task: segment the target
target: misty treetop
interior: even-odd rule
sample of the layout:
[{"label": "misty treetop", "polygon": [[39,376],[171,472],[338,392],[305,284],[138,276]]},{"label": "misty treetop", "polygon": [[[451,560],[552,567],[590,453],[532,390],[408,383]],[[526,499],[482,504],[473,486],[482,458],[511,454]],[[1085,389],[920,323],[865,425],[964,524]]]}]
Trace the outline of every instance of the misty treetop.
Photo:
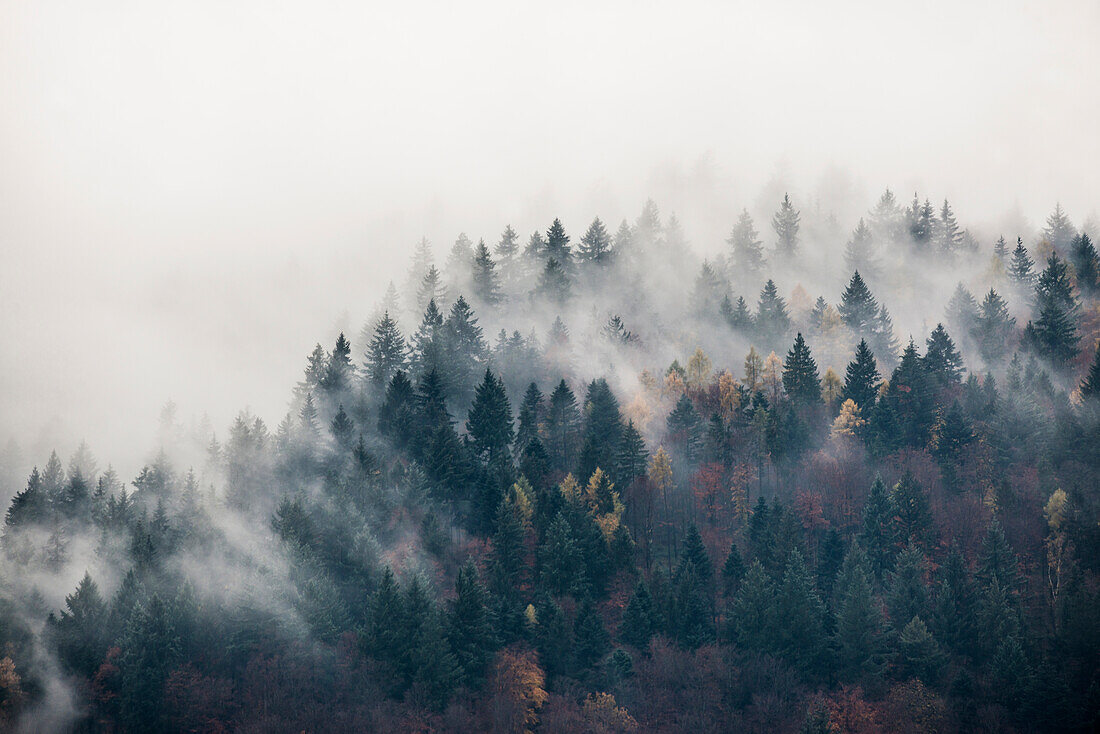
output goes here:
[{"label": "misty treetop", "polygon": [[889,189],[847,230],[788,193],[759,232],[747,208],[732,222],[725,242],[689,244],[689,227],[648,200],[636,218],[571,223],[554,217],[544,230],[457,237],[441,264],[426,239],[415,246],[402,290],[391,286],[358,336],[329,335],[308,354],[284,415],[270,423],[244,410],[223,432],[201,422],[186,427],[166,409],[147,464],[129,482],[81,443],[66,464],[55,451],[23,470],[4,517],[0,610],[0,720],[99,731],[406,731],[699,731],[1091,730],[1100,724],[1100,265],[1092,238],[1057,206],[1036,241],[970,234],[949,202],[915,195],[907,207]]}]

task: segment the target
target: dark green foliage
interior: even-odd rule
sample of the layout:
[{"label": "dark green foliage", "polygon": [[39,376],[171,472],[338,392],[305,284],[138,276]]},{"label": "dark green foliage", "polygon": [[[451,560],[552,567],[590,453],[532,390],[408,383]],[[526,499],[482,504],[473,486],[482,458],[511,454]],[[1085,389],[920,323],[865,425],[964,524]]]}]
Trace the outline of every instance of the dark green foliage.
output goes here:
[{"label": "dark green foliage", "polygon": [[459,295],[442,327],[444,342],[444,382],[449,392],[460,406],[468,404],[473,396],[474,385],[487,357],[487,348],[478,321],[469,305],[463,297]]},{"label": "dark green foliage", "polygon": [[484,240],[480,240],[475,251],[472,272],[472,283],[474,295],[483,304],[491,306],[499,303],[503,299],[499,279],[499,275],[496,271],[496,265]]},{"label": "dark green foliage", "polygon": [[640,580],[636,586],[630,599],[624,611],[619,630],[619,639],[625,643],[642,650],[648,648],[649,643],[656,630],[654,603],[645,580]]},{"label": "dark green foliage", "polygon": [[546,448],[553,468],[563,473],[573,468],[573,464],[576,460],[578,448],[580,417],[575,396],[563,378],[552,392],[546,418]]},{"label": "dark green foliage", "polygon": [[939,680],[941,671],[946,661],[946,657],[932,634],[919,616],[914,616],[901,630],[898,641],[901,668],[905,675],[919,678],[928,684],[935,685]]},{"label": "dark green foliage", "polygon": [[600,218],[596,217],[580,240],[581,244],[577,254],[579,260],[597,265],[608,265],[613,257],[611,238]]},{"label": "dark green foliage", "polygon": [[644,474],[648,457],[648,451],[641,435],[635,426],[633,420],[629,420],[624,428],[619,444],[614,471],[615,484],[625,492],[635,480]]},{"label": "dark green foliage", "polygon": [[517,454],[522,456],[523,452],[530,441],[538,436],[539,425],[544,408],[543,403],[543,396],[536,383],[532,382],[528,386],[519,410],[518,421],[518,426],[516,431],[515,448]]},{"label": "dark green foliage", "polygon": [[847,364],[844,387],[841,396],[841,400],[852,400],[866,413],[874,405],[881,382],[875,358],[866,341],[862,338],[856,348],[854,359]]},{"label": "dark green foliage", "polygon": [[1029,255],[1027,249],[1022,242],[1022,238],[1018,238],[1017,245],[1013,252],[1012,258],[1008,270],[1010,278],[1021,289],[1029,289],[1033,283],[1035,276],[1033,272],[1034,262]]},{"label": "dark green foliage", "polygon": [[864,682],[880,677],[885,665],[886,642],[885,637],[885,625],[880,606],[873,594],[872,587],[873,578],[866,556],[857,544],[853,544],[846,555],[834,587],[834,645],[838,670],[843,681]]},{"label": "dark green foliage", "polygon": [[466,429],[472,441],[475,453],[489,461],[507,458],[514,435],[511,407],[502,380],[487,369],[482,383],[476,388],[474,402],[470,409],[466,424]]},{"label": "dark green foliage", "polygon": [[942,387],[957,385],[961,382],[961,375],[964,370],[962,357],[957,350],[953,341],[942,324],[938,324],[932,332],[926,342],[926,352],[923,358],[923,362],[927,374],[931,377]]},{"label": "dark green foliage", "polygon": [[923,550],[911,543],[897,555],[894,571],[890,574],[887,585],[887,604],[892,624],[897,629],[904,627],[914,616],[929,617],[929,598],[926,580],[927,568]]},{"label": "dark green foliage", "polygon": [[995,365],[1002,361],[1010,347],[1016,324],[1015,318],[1010,315],[1006,301],[991,288],[984,298],[978,309],[975,338],[982,358],[988,365]]},{"label": "dark green foliage", "polygon": [[732,543],[722,568],[721,575],[721,586],[722,596],[727,597],[737,595],[746,572],[745,564],[736,543]]},{"label": "dark green foliage", "polygon": [[121,651],[119,660],[120,680],[119,704],[121,716],[131,731],[161,731],[164,727],[163,684],[180,659],[182,642],[176,630],[172,612],[160,596],[155,594],[145,602],[137,604],[127,619],[124,632],[117,644]]},{"label": "dark green foliage", "polygon": [[988,528],[980,548],[977,578],[987,587],[995,582],[1009,594],[1018,588],[1020,581],[1017,558],[1006,538],[999,522],[994,517]]},{"label": "dark green foliage", "polygon": [[379,411],[378,426],[381,433],[391,439],[397,447],[404,448],[408,446],[413,437],[416,416],[418,409],[416,392],[404,371],[398,370],[390,381],[386,391],[385,399]]},{"label": "dark green foliage", "polygon": [[936,591],[934,621],[936,636],[951,649],[960,653],[973,649],[976,624],[977,590],[962,555],[957,547],[953,547],[939,570],[939,583]]},{"label": "dark green foliage", "polygon": [[782,381],[787,394],[796,405],[813,405],[821,402],[821,386],[816,364],[801,333],[798,333],[794,342],[786,357],[783,370]]},{"label": "dark green foliage", "polygon": [[538,650],[540,662],[549,676],[564,675],[571,667],[573,645],[570,625],[561,607],[552,598],[544,597],[536,607],[537,625],[535,632],[535,645]]},{"label": "dark green foliage", "polygon": [[766,345],[772,345],[785,343],[791,324],[784,299],[779,295],[778,288],[773,280],[769,278],[761,292],[754,321],[756,332]]},{"label": "dark green foliage", "polygon": [[571,248],[569,244],[570,238],[566,233],[560,219],[555,218],[546,235],[545,256],[560,263],[566,268],[572,261]]},{"label": "dark green foliage", "polygon": [[932,516],[928,498],[924,489],[915,479],[911,473],[907,471],[891,491],[890,504],[893,511],[894,536],[899,543],[917,542],[924,543],[929,540],[932,529]]},{"label": "dark green foliage", "polygon": [[884,451],[905,447],[922,448],[927,445],[935,417],[934,412],[935,407],[932,382],[914,344],[912,340],[903,352],[901,361],[891,376],[888,386],[877,406],[872,418],[873,441]]},{"label": "dark green foliage", "polygon": [[1056,254],[1051,254],[1046,267],[1036,282],[1036,305],[1038,317],[1026,325],[1023,338],[1025,343],[1040,356],[1047,359],[1057,366],[1063,366],[1077,356],[1079,337],[1077,322],[1078,304],[1069,278],[1067,266]]},{"label": "dark green foliage", "polygon": [[857,269],[842,294],[838,310],[844,323],[857,334],[863,334],[868,333],[873,329],[878,315],[879,305]]},{"label": "dark green foliage", "polygon": [[395,322],[387,310],[376,327],[368,347],[365,359],[367,376],[374,389],[380,391],[390,384],[395,373],[405,368],[407,353],[407,346]]},{"label": "dark green foliage", "polygon": [[546,539],[540,547],[539,557],[540,577],[540,586],[557,595],[571,594],[578,597],[586,591],[589,581],[585,571],[584,555],[569,523],[562,512],[549,525],[546,534]]},{"label": "dark green foliage", "polygon": [[1074,239],[1072,255],[1072,261],[1076,271],[1076,283],[1082,294],[1093,295],[1100,291],[1100,259],[1094,246],[1087,233],[1082,233]]},{"label": "dark green foliage", "polygon": [[351,348],[350,342],[345,338],[344,334],[340,333],[328,360],[326,370],[321,382],[321,386],[327,393],[332,394],[342,392],[350,386],[353,373],[353,369],[350,356]]},{"label": "dark green foliage", "polygon": [[577,669],[583,672],[595,667],[611,650],[611,641],[610,636],[597,609],[590,598],[586,598],[582,603],[578,611],[574,626],[574,659]]},{"label": "dark green foliage", "polygon": [[754,561],[750,566],[739,591],[734,600],[729,612],[730,636],[741,646],[747,649],[765,652],[774,651],[776,617],[777,613],[776,592],[772,581],[759,561]]},{"label": "dark green foliage", "polygon": [[1095,355],[1088,371],[1080,386],[1081,395],[1085,398],[1095,398],[1100,396],[1100,341],[1098,341]]},{"label": "dark green foliage", "polygon": [[476,688],[484,673],[486,666],[496,645],[486,591],[482,585],[475,566],[469,561],[459,570],[455,584],[456,595],[450,606],[446,624],[446,637],[459,668],[461,684]]},{"label": "dark green foliage", "polygon": [[104,637],[108,608],[95,583],[87,571],[74,592],[65,598],[65,607],[58,616],[50,615],[49,632],[61,660],[70,671],[85,676],[92,676],[102,660],[108,642]]},{"label": "dark green foliage", "polygon": [[678,449],[681,457],[693,462],[698,458],[701,441],[701,421],[692,401],[686,394],[682,394],[666,420],[668,435]]},{"label": "dark green foliage", "polygon": [[788,557],[786,570],[776,592],[776,652],[798,669],[808,674],[813,674],[826,655],[825,608],[814,583],[813,576],[807,568],[800,552],[793,550]]},{"label": "dark green foliage", "polygon": [[893,567],[896,543],[896,532],[893,520],[895,512],[891,496],[888,492],[885,484],[880,477],[876,477],[871,487],[864,507],[859,542],[866,551],[870,568],[876,577],[883,578],[884,574]]},{"label": "dark green foliage", "polygon": [[933,453],[939,462],[945,485],[952,490],[959,491],[956,467],[962,463],[965,451],[975,440],[974,430],[959,403],[956,400],[943,416],[935,431],[933,446]]},{"label": "dark green foliage", "polygon": [[622,435],[623,425],[618,402],[606,380],[602,378],[589,383],[584,406],[584,429],[581,455],[578,460],[577,475],[582,478],[591,476],[598,467],[607,472],[613,471],[617,463],[618,446]]}]

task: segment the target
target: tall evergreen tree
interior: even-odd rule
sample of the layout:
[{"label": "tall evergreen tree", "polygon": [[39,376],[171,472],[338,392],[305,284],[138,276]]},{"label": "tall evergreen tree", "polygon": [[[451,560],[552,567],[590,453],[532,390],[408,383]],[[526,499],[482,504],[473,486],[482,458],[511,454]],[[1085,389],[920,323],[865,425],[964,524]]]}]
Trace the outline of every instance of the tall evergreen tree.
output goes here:
[{"label": "tall evergreen tree", "polygon": [[762,243],[759,239],[752,218],[746,209],[744,209],[726,241],[730,248],[730,256],[731,268],[744,280],[749,280],[764,269],[765,261]]},{"label": "tall evergreen tree", "polygon": [[475,397],[466,422],[466,429],[471,438],[475,452],[490,462],[508,457],[508,450],[514,438],[513,422],[511,408],[502,380],[492,374],[491,370],[486,369],[485,377],[475,390]]},{"label": "tall evergreen tree", "polygon": [[1007,303],[992,287],[980,304],[977,317],[975,338],[978,344],[979,353],[987,365],[996,365],[1002,362],[1011,345],[1016,322],[1015,318],[1010,315]]},{"label": "tall evergreen tree", "polygon": [[1028,253],[1027,248],[1023,245],[1022,238],[1018,238],[1016,247],[1013,252],[1008,271],[1011,279],[1020,289],[1030,289],[1034,281],[1033,267],[1034,263]]},{"label": "tall evergreen tree", "polygon": [[792,550],[776,594],[777,652],[806,674],[814,674],[826,654],[825,608],[816,588],[813,577],[798,550]]},{"label": "tall evergreen tree", "polygon": [[460,671],[460,681],[474,689],[480,681],[496,644],[490,616],[487,593],[478,576],[477,569],[470,560],[458,572],[455,584],[456,597],[451,603],[446,622],[446,637]]},{"label": "tall evergreen tree", "polygon": [[937,230],[937,246],[940,253],[949,256],[954,255],[958,250],[963,240],[954,214],[946,198],[940,212],[940,221]]},{"label": "tall evergreen tree", "polygon": [[618,634],[620,640],[636,648],[643,650],[647,649],[652,638],[656,631],[656,624],[654,603],[648,587],[644,580],[639,580],[624,611]]},{"label": "tall evergreen tree", "polygon": [[546,256],[557,261],[567,271],[572,262],[572,251],[569,244],[570,238],[566,233],[560,219],[555,218],[551,226],[546,232]]},{"label": "tall evergreen tree", "polygon": [[353,369],[350,358],[351,348],[350,343],[341,331],[327,362],[325,374],[321,382],[321,387],[330,394],[335,394],[347,389],[350,385]]},{"label": "tall evergreen tree", "polygon": [[874,255],[874,239],[872,230],[861,217],[847,244],[844,255],[845,263],[848,268],[857,272],[861,269],[868,274],[873,274],[878,270]]},{"label": "tall evergreen tree", "polygon": [[1065,365],[1077,356],[1079,337],[1077,322],[1078,304],[1069,279],[1066,263],[1055,254],[1051,254],[1047,266],[1036,282],[1036,298],[1038,318],[1027,323],[1024,333],[1024,342],[1039,355],[1049,360],[1057,366]]},{"label": "tall evergreen tree", "polygon": [[543,396],[536,383],[532,382],[528,386],[521,404],[518,417],[518,426],[516,432],[515,447],[517,455],[521,455],[529,442],[538,436],[539,425],[543,417],[544,405]]},{"label": "tall evergreen tree", "polygon": [[1100,259],[1094,246],[1087,233],[1083,233],[1074,238],[1072,252],[1072,261],[1076,271],[1076,280],[1078,288],[1083,294],[1094,295],[1100,291]]},{"label": "tall evergreen tree", "polygon": [[365,356],[366,372],[368,379],[375,390],[380,391],[388,385],[397,371],[404,370],[408,347],[395,322],[386,310],[376,327]]},{"label": "tall evergreen tree", "polygon": [[877,318],[879,306],[860,274],[856,269],[849,283],[843,292],[838,310],[844,323],[857,334],[864,334],[871,331]]},{"label": "tall evergreen tree", "polygon": [[1077,233],[1075,229],[1059,203],[1056,203],[1056,208],[1047,219],[1043,232],[1044,239],[1051,244],[1056,253],[1065,253],[1070,247]]},{"label": "tall evergreen tree", "polygon": [[581,261],[597,265],[606,265],[610,263],[612,256],[612,244],[610,235],[600,218],[596,217],[580,240],[581,244],[578,250],[578,257]]},{"label": "tall evergreen tree", "polygon": [[412,340],[412,364],[414,376],[419,379],[433,370],[441,372],[445,367],[445,343],[443,331],[443,317],[434,299],[429,299],[421,323]]},{"label": "tall evergreen tree", "polygon": [[571,284],[570,278],[565,268],[557,258],[552,257],[547,260],[546,264],[539,277],[537,292],[543,297],[556,304],[563,304],[570,298]]},{"label": "tall evergreen tree", "polygon": [[835,599],[834,644],[836,650],[838,669],[843,680],[858,682],[876,678],[880,675],[885,665],[885,627],[881,609],[872,592],[872,576],[867,558],[856,542],[846,554],[834,588]]},{"label": "tall evergreen tree", "polygon": [[459,295],[442,327],[444,345],[446,384],[458,404],[467,404],[472,397],[475,381],[486,359],[488,352],[482,330],[472,309],[463,297]]},{"label": "tall evergreen tree", "polygon": [[871,487],[864,507],[859,539],[861,547],[865,549],[870,568],[878,578],[882,578],[887,571],[893,568],[896,536],[893,521],[895,512],[890,495],[881,477],[876,477]]},{"label": "tall evergreen tree", "polygon": [[563,473],[572,468],[577,457],[579,438],[580,415],[573,392],[563,378],[555,388],[551,395],[545,423],[546,448],[553,466]]},{"label": "tall evergreen tree", "polygon": [[1083,398],[1093,398],[1100,397],[1100,341],[1098,341],[1095,355],[1088,372],[1080,385],[1080,391]]},{"label": "tall evergreen tree", "polygon": [[953,341],[941,322],[931,333],[926,342],[926,352],[922,359],[926,372],[943,387],[961,384],[961,375],[965,370],[962,357],[957,350]]},{"label": "tall evergreen tree", "polygon": [[797,254],[799,242],[800,214],[794,208],[787,193],[785,194],[779,209],[773,217],[772,226],[777,236],[776,247],[776,253],[783,258],[792,258]]},{"label": "tall evergreen tree", "polygon": [[498,304],[503,298],[499,281],[499,275],[496,270],[496,265],[484,240],[480,240],[476,249],[472,269],[472,284],[474,293],[480,302],[490,306]]},{"label": "tall evergreen tree", "polygon": [[874,405],[881,382],[875,358],[865,340],[861,339],[856,348],[854,359],[847,364],[844,387],[840,397],[842,401],[851,399],[865,412]]},{"label": "tall evergreen tree", "polygon": [[915,616],[928,617],[930,607],[928,590],[925,579],[927,566],[923,551],[916,545],[910,542],[897,556],[894,571],[890,574],[887,585],[887,604],[892,622],[895,628],[900,630]]},{"label": "tall evergreen tree", "polygon": [[781,344],[785,341],[791,325],[785,301],[779,294],[777,286],[773,280],[769,278],[761,292],[755,319],[756,331],[767,344]]},{"label": "tall evergreen tree", "polygon": [[814,405],[821,402],[821,385],[817,370],[817,366],[801,333],[798,333],[794,342],[786,357],[784,365],[782,380],[786,393],[794,403],[802,405]]},{"label": "tall evergreen tree", "polygon": [[583,409],[585,420],[581,454],[578,464],[578,475],[582,477],[590,476],[599,468],[613,471],[616,464],[618,446],[622,434],[623,424],[618,402],[606,380],[601,378],[590,383],[587,392]]}]

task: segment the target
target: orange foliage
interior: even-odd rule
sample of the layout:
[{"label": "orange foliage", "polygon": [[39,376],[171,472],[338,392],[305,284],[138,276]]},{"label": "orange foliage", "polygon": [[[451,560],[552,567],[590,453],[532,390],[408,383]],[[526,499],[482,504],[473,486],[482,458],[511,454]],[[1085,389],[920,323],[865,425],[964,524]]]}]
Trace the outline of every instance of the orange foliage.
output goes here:
[{"label": "orange foliage", "polygon": [[538,724],[538,711],[547,700],[548,695],[545,689],[545,675],[538,662],[536,653],[513,646],[502,651],[497,655],[487,687],[491,723],[493,732],[528,732]]}]

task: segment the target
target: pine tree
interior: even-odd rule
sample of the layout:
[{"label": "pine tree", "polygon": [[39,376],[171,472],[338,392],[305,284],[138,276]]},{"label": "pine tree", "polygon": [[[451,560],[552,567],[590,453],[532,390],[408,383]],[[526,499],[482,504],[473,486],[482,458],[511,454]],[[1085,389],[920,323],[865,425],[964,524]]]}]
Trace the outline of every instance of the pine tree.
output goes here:
[{"label": "pine tree", "polygon": [[870,222],[873,233],[878,239],[887,241],[898,240],[902,233],[903,214],[894,194],[887,188],[881,196],[870,214]]},{"label": "pine tree", "polygon": [[405,369],[407,346],[395,322],[387,310],[376,327],[365,356],[367,377],[376,391],[380,391],[388,385],[397,371]]},{"label": "pine tree", "polygon": [[773,217],[772,226],[777,235],[776,254],[783,258],[791,258],[795,256],[798,250],[799,239],[800,215],[793,207],[788,194],[785,194],[779,209]]},{"label": "pine tree", "polygon": [[459,405],[469,403],[473,396],[474,383],[484,364],[488,351],[484,339],[482,330],[472,309],[463,297],[459,297],[453,305],[442,328],[445,362],[445,383]]},{"label": "pine tree", "polygon": [[855,358],[847,364],[844,387],[840,397],[841,401],[852,399],[865,413],[874,405],[881,382],[875,358],[865,340],[861,339],[856,348]]},{"label": "pine tree", "polygon": [[568,270],[572,262],[572,254],[569,239],[559,218],[555,218],[551,226],[546,232],[546,246],[545,255],[550,259],[556,260],[564,270]]},{"label": "pine tree", "polygon": [[70,671],[85,676],[93,676],[102,661],[108,642],[105,638],[105,626],[107,622],[107,604],[87,571],[73,593],[65,597],[65,606],[57,617],[51,613],[48,619],[49,629],[60,659]]},{"label": "pine tree", "polygon": [[764,269],[765,265],[762,243],[759,239],[752,219],[747,210],[744,209],[726,241],[730,248],[731,265],[742,276],[742,280],[749,280]]},{"label": "pine tree", "polygon": [[1006,267],[1007,267],[1009,259],[1008,246],[1006,240],[1002,234],[995,243],[994,246],[994,253],[998,263]]},{"label": "pine tree", "polygon": [[937,230],[937,245],[941,254],[951,256],[956,253],[962,241],[962,237],[955,217],[947,200],[945,198],[940,214],[940,221]]},{"label": "pine tree", "polygon": [[482,677],[496,643],[491,621],[486,590],[481,583],[476,568],[470,560],[458,572],[455,584],[456,595],[450,606],[446,627],[446,638],[461,672],[461,683],[475,689]]},{"label": "pine tree", "polygon": [[814,405],[821,402],[821,385],[817,370],[817,366],[801,333],[798,333],[794,342],[786,357],[782,379],[785,391],[794,403],[802,405]]},{"label": "pine tree", "polygon": [[548,591],[557,595],[571,594],[578,597],[588,589],[588,580],[585,572],[584,559],[570,526],[563,513],[559,512],[547,529],[545,541],[539,548],[540,585]]},{"label": "pine tree", "polygon": [[722,596],[729,597],[736,595],[746,574],[746,568],[741,554],[735,541],[730,547],[721,571],[722,587]]},{"label": "pine tree", "polygon": [[700,446],[700,437],[701,420],[690,398],[684,392],[665,421],[670,439],[674,441],[680,450],[682,456],[689,461],[697,460]]},{"label": "pine tree", "polygon": [[1009,275],[1018,288],[1026,290],[1031,288],[1035,277],[1033,271],[1034,262],[1029,255],[1027,249],[1022,242],[1022,238],[1018,238],[1017,245],[1013,252],[1012,258],[1009,268]]},{"label": "pine tree", "polygon": [[976,631],[976,623],[977,591],[958,546],[953,545],[945,561],[940,568],[940,580],[936,592],[934,620],[937,636],[956,652],[965,652],[973,648]]},{"label": "pine tree", "polygon": [[1056,203],[1056,208],[1047,219],[1043,232],[1045,240],[1051,244],[1055,251],[1065,253],[1071,245],[1077,233],[1076,230],[1063,210],[1060,203]]},{"label": "pine tree", "polygon": [[573,466],[576,458],[580,417],[576,399],[573,392],[563,378],[551,393],[549,409],[546,418],[546,448],[553,466],[563,473]]},{"label": "pine tree", "polygon": [[518,417],[518,426],[516,432],[515,448],[517,455],[521,455],[529,442],[538,436],[539,425],[543,417],[543,396],[536,383],[532,382],[528,386],[521,404]]},{"label": "pine tree", "polygon": [[775,587],[760,561],[753,561],[746,575],[729,611],[730,636],[743,648],[762,652],[776,652],[776,643],[777,602]]},{"label": "pine tree", "polygon": [[540,275],[537,290],[540,295],[552,302],[561,305],[570,299],[571,283],[568,275],[562,263],[556,258],[552,257],[547,260],[545,267]]},{"label": "pine tree", "polygon": [[389,383],[383,404],[379,410],[378,425],[380,432],[394,441],[399,448],[406,448],[412,436],[414,418],[416,410],[416,392],[404,371],[398,370]]},{"label": "pine tree", "polygon": [[877,265],[874,260],[874,239],[871,228],[865,222],[861,217],[846,246],[844,257],[846,266],[850,269],[857,272],[861,269],[868,274],[874,274],[877,270]]},{"label": "pine tree", "polygon": [[1053,253],[1048,260],[1047,266],[1036,282],[1036,298],[1038,318],[1025,325],[1024,342],[1040,356],[1049,360],[1057,366],[1064,366],[1077,356],[1079,337],[1076,320],[1078,308],[1077,298],[1073,294],[1066,263]]},{"label": "pine tree", "polygon": [[307,366],[302,380],[298,382],[295,388],[295,395],[299,400],[303,399],[307,393],[319,391],[327,369],[328,357],[322,345],[318,342],[307,359]]},{"label": "pine tree", "polygon": [[321,387],[330,394],[335,394],[347,389],[350,385],[352,375],[354,371],[350,360],[351,347],[350,343],[341,331],[329,357],[324,377],[321,383]]},{"label": "pine tree", "polygon": [[792,550],[788,558],[786,568],[776,593],[777,651],[797,668],[805,673],[813,673],[825,655],[826,649],[825,622],[825,608],[817,591],[812,575],[807,568],[799,550]]},{"label": "pine tree", "polygon": [[891,491],[891,503],[894,513],[894,536],[900,542],[925,542],[932,527],[932,518],[930,505],[926,492],[908,470]]},{"label": "pine tree", "polygon": [[475,452],[490,461],[508,457],[508,449],[514,438],[513,422],[511,408],[502,380],[492,374],[491,370],[486,369],[484,380],[476,388],[474,401],[470,409],[466,425],[466,429],[471,438]]},{"label": "pine tree", "polygon": [[887,571],[893,568],[896,537],[893,520],[895,510],[885,484],[880,477],[876,477],[871,487],[864,507],[859,542],[866,552],[871,569],[877,577],[882,578]]},{"label": "pine tree", "polygon": [[1072,261],[1076,270],[1076,279],[1077,285],[1082,294],[1095,295],[1100,289],[1100,259],[1087,233],[1082,233],[1073,240]]},{"label": "pine tree", "polygon": [[582,672],[591,669],[605,657],[611,650],[611,639],[597,610],[590,597],[582,603],[578,611],[574,626],[574,659],[578,669]]},{"label": "pine tree", "polygon": [[915,616],[928,616],[929,606],[929,597],[925,577],[927,569],[923,551],[911,541],[897,556],[895,569],[889,576],[887,587],[887,604],[892,622],[896,629],[902,627]]},{"label": "pine tree", "polygon": [[791,325],[790,319],[784,299],[779,295],[777,286],[773,280],[769,278],[761,292],[755,319],[756,331],[767,344],[778,344],[784,342]]},{"label": "pine tree", "polygon": [[600,218],[596,217],[580,240],[581,244],[578,251],[578,257],[581,261],[601,266],[609,264],[612,258],[611,238]]},{"label": "pine tree", "polygon": [[472,283],[474,294],[481,303],[491,306],[498,304],[503,298],[499,281],[499,276],[496,270],[496,265],[484,240],[479,240],[475,253],[472,270]]},{"label": "pine tree", "polygon": [[863,334],[868,333],[873,329],[878,313],[879,306],[860,274],[856,269],[849,283],[843,292],[838,310],[844,323],[857,334]]},{"label": "pine tree", "polygon": [[412,340],[412,355],[411,364],[413,368],[413,374],[418,380],[433,370],[441,373],[445,366],[445,345],[443,335],[443,317],[437,306],[436,301],[433,299],[428,301],[421,323]]},{"label": "pine tree", "polygon": [[1015,318],[1009,314],[1007,303],[992,287],[984,298],[978,309],[975,337],[978,343],[979,353],[988,366],[999,364],[1004,358],[1011,344],[1016,322]]},{"label": "pine tree", "polygon": [[127,619],[125,630],[118,645],[121,651],[119,662],[121,681],[119,701],[122,718],[129,731],[153,731],[164,730],[163,686],[169,674],[180,661],[182,655],[181,642],[167,604],[156,593],[147,602],[137,604]]},{"label": "pine tree", "polygon": [[943,325],[939,322],[926,341],[926,352],[922,359],[926,372],[942,387],[957,385],[961,384],[961,375],[965,370],[962,357],[957,350],[953,341]]},{"label": "pine tree", "polygon": [[736,301],[736,305],[729,304],[728,295],[723,303],[721,311],[727,323],[734,330],[743,334],[748,334],[752,329],[754,325],[754,321],[753,316],[744,298],[739,296]]},{"label": "pine tree", "polygon": [[590,476],[599,468],[607,467],[608,471],[613,470],[616,464],[618,446],[621,438],[623,425],[618,401],[604,377],[590,382],[586,395],[583,411],[585,419],[581,454],[578,461],[578,475],[582,477]]},{"label": "pine tree", "polygon": [[656,631],[654,603],[648,587],[644,580],[639,580],[624,611],[618,634],[621,641],[638,649],[645,650]]},{"label": "pine tree", "polygon": [[871,424],[878,441],[887,451],[902,447],[922,448],[926,446],[934,420],[934,398],[930,381],[921,358],[914,344],[912,340],[903,352],[901,361],[892,374],[887,387],[876,408]]},{"label": "pine tree", "polygon": [[1100,342],[1098,342],[1095,355],[1092,363],[1086,376],[1081,383],[1080,390],[1082,397],[1087,398],[1095,398],[1100,396]]},{"label": "pine tree", "polygon": [[614,471],[615,483],[626,491],[636,479],[644,474],[648,460],[648,452],[643,438],[635,426],[633,420],[629,420],[623,430],[618,449]]},{"label": "pine tree", "polygon": [[879,677],[885,665],[885,625],[880,607],[872,592],[872,576],[867,558],[857,543],[853,543],[846,554],[834,588],[835,599],[834,644],[836,650],[838,668],[842,680],[858,682]]},{"label": "pine tree", "polygon": [[994,517],[988,528],[980,548],[977,578],[988,587],[995,582],[999,587],[1007,592],[1012,592],[1019,588],[1020,580],[1017,558],[1006,538],[999,522]]},{"label": "pine tree", "polygon": [[946,659],[939,645],[920,616],[913,616],[901,631],[898,639],[902,669],[907,675],[919,678],[926,683],[934,685],[938,680]]}]

